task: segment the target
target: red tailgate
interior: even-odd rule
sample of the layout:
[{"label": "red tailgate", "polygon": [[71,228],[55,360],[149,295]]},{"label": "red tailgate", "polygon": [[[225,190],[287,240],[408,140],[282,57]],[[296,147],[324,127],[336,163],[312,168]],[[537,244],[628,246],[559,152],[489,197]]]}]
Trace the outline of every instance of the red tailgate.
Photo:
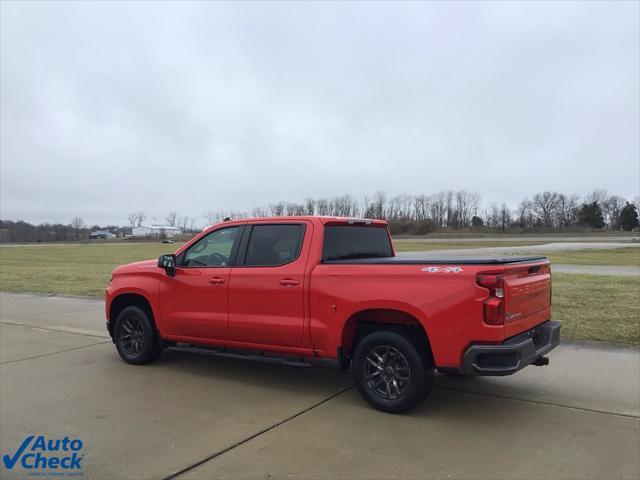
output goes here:
[{"label": "red tailgate", "polygon": [[508,338],[530,329],[551,318],[551,276],[549,260],[540,262],[530,263],[522,265],[506,265],[504,274],[505,296],[505,337]]}]

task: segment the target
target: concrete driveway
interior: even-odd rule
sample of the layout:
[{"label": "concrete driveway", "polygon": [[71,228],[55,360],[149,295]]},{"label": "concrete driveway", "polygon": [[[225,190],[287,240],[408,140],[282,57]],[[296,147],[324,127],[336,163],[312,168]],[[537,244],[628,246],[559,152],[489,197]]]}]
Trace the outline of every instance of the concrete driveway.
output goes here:
[{"label": "concrete driveway", "polygon": [[607,243],[591,242],[555,242],[537,245],[515,246],[504,246],[488,247],[456,249],[443,249],[419,251],[400,252],[399,255],[411,257],[426,258],[436,258],[444,256],[492,256],[534,254],[539,254],[541,255],[560,252],[588,250],[604,250],[618,248],[628,248],[637,249],[638,256],[640,253],[640,243],[615,243],[611,242]]},{"label": "concrete driveway", "polygon": [[[419,409],[407,415],[387,415],[369,408],[352,388],[350,376],[325,369],[278,366],[168,350],[157,363],[139,368],[122,363],[104,332],[101,301],[54,297],[41,297],[2,293],[0,297],[0,453],[13,455],[27,434],[80,438],[84,443],[83,478],[498,478],[640,478],[640,350],[633,348],[607,348],[566,343],[552,353],[550,367],[532,367],[507,378],[461,378],[438,376],[431,396]],[[8,471],[3,463],[0,478],[28,478],[28,471],[17,467]]]},{"label": "concrete driveway", "polygon": [[[474,257],[523,255],[545,255],[556,252],[592,249],[600,250],[614,248],[634,248],[640,259],[640,243],[600,243],[572,242],[566,241],[540,245],[522,246],[494,247],[454,249],[444,249],[420,251],[399,252],[397,256],[409,259],[461,259],[469,257]],[[604,265],[577,265],[552,263],[553,272],[562,273],[571,273],[601,275],[630,276],[640,276],[640,267],[632,265],[626,266]]]}]

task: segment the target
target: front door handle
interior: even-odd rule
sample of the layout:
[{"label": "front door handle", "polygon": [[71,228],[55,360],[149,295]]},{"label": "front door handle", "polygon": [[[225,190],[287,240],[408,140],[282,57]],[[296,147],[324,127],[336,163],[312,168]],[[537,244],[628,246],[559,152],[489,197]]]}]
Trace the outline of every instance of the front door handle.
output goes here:
[{"label": "front door handle", "polygon": [[214,277],[209,280],[210,285],[211,284],[223,284],[225,283],[225,279],[220,277]]},{"label": "front door handle", "polygon": [[289,278],[285,278],[280,280],[280,284],[286,287],[289,287],[294,286],[299,284],[299,281]]}]

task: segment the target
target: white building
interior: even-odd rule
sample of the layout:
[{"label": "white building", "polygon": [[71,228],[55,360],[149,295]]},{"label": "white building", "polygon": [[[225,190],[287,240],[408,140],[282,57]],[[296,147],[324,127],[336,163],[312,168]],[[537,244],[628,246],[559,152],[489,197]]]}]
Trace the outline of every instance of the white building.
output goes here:
[{"label": "white building", "polygon": [[133,228],[132,233],[133,237],[143,237],[147,236],[154,237],[172,237],[180,233],[181,233],[181,229],[177,227],[168,226],[164,225],[141,225],[141,226]]}]

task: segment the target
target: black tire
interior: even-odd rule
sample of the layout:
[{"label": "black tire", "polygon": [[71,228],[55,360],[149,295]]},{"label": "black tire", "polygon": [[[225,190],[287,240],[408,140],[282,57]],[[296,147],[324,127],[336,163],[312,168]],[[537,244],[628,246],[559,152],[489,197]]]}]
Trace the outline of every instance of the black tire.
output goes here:
[{"label": "black tire", "polygon": [[114,333],[114,343],[119,354],[124,361],[130,364],[140,365],[149,363],[156,359],[162,352],[162,343],[148,313],[138,307],[132,306],[124,308],[118,316],[115,324]]},{"label": "black tire", "polygon": [[360,340],[353,353],[352,371],[355,384],[362,397],[374,408],[389,413],[402,413],[418,406],[429,394],[433,379],[433,366],[425,348],[421,348],[405,336],[390,330],[380,330],[371,333]]}]

